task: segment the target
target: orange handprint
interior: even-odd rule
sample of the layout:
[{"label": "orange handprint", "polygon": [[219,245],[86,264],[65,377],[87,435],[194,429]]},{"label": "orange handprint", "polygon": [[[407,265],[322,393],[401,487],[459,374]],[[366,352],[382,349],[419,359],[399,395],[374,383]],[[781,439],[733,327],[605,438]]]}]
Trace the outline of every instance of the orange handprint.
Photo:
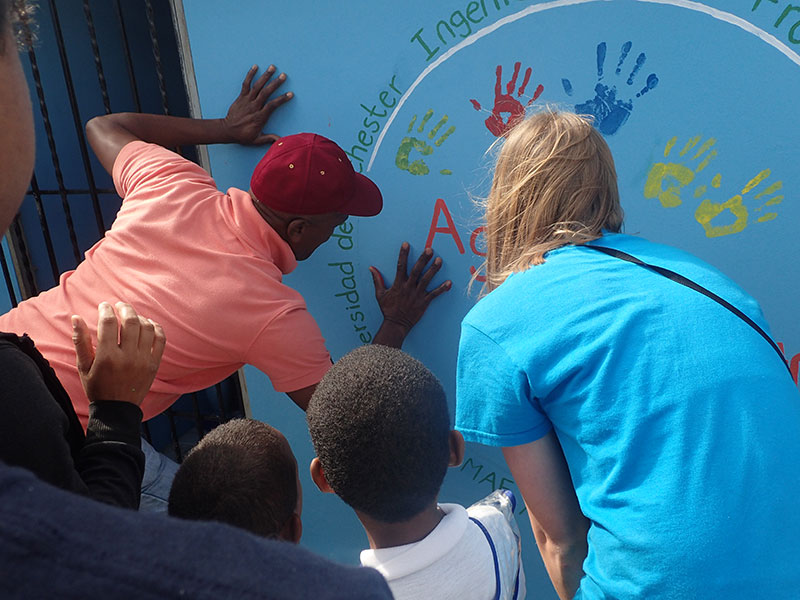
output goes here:
[{"label": "orange handprint", "polygon": [[[491,114],[485,121],[486,126],[492,134],[498,137],[504,135],[519,119],[524,118],[526,107],[531,105],[541,94],[544,89],[543,85],[539,84],[527,104],[523,105],[517,98],[522,97],[530,80],[532,72],[531,66],[526,69],[522,83],[516,94],[517,99],[513,96],[521,66],[521,62],[516,62],[511,80],[506,84],[506,93],[503,93],[501,81],[502,77],[502,66],[498,65],[496,69],[495,98]],[[481,110],[481,105],[476,99],[470,100],[475,110]],[[505,121],[503,115],[507,115]]]}]

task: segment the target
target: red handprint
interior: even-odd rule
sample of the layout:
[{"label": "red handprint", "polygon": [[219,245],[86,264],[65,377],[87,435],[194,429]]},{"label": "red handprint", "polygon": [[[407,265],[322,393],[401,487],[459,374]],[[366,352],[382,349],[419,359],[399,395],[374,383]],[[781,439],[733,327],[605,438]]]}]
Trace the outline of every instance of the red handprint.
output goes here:
[{"label": "red handprint", "polygon": [[[486,126],[492,134],[498,137],[505,134],[519,119],[524,118],[526,107],[531,105],[540,96],[544,89],[543,85],[539,84],[530,100],[524,105],[512,95],[514,91],[521,66],[521,62],[515,62],[513,76],[506,86],[506,94],[502,93],[501,81],[502,77],[502,66],[498,65],[496,69],[495,98],[491,115],[485,121]],[[518,98],[523,95],[531,77],[532,70],[529,66],[525,72],[522,84],[516,94]],[[475,99],[470,100],[475,110],[481,110],[481,105]],[[507,119],[503,120],[503,115],[508,115]]]}]

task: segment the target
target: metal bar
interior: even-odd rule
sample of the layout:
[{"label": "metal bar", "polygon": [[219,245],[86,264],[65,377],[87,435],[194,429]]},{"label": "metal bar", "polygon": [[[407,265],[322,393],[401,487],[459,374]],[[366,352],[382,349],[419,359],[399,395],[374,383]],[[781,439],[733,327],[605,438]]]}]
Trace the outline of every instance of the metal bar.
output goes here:
[{"label": "metal bar", "polygon": [[223,423],[228,420],[227,412],[222,391],[221,384],[217,383],[214,387],[216,393],[217,401],[219,409],[219,414]]},{"label": "metal bar", "polygon": [[3,275],[12,307],[16,307],[18,304],[14,290],[10,272],[5,256],[5,253],[0,246],[0,265],[2,268]]},{"label": "metal bar", "polygon": [[236,374],[237,386],[237,398],[245,418],[252,418],[252,411],[249,400],[249,396],[246,379],[243,368],[238,369]]},{"label": "metal bar", "polygon": [[158,80],[162,103],[163,111],[165,115],[169,115],[166,87],[161,60],[160,46],[158,41],[153,8],[150,0],[145,0],[146,13],[151,41],[153,54],[156,66],[156,72]]},{"label": "metal bar", "polygon": [[127,31],[121,5],[120,0],[116,0],[115,4],[117,16],[120,24],[121,36],[128,75],[130,83],[132,95],[136,112],[141,112],[141,106],[135,74],[131,57],[131,51],[127,35]]},{"label": "metal bar", "polygon": [[[62,190],[57,190],[39,189],[38,193],[42,196],[53,195],[58,195],[65,193],[68,195],[79,195],[81,194],[86,195],[90,194],[91,190],[85,189],[66,188]],[[117,191],[114,189],[97,189],[98,194],[112,194],[116,195]],[[32,194],[29,190],[27,194]]]},{"label": "metal bar", "polygon": [[174,413],[171,408],[167,408],[163,414],[165,414],[169,424],[173,446],[176,456],[176,461],[180,463],[183,459],[183,453],[179,442],[177,428],[175,422]]},{"label": "metal bar", "polygon": [[[53,276],[55,282],[58,282],[60,270],[58,266],[57,260],[50,233],[50,231],[41,197],[38,191],[38,186],[35,174],[33,174],[31,181],[31,188],[34,199],[47,252]],[[73,236],[75,232],[71,230]]]},{"label": "metal bar", "polygon": [[22,229],[19,216],[16,216],[12,222],[10,233],[14,241],[14,245],[17,251],[18,282],[20,283],[21,293],[24,299],[37,295],[39,292],[32,269],[32,263]]},{"label": "metal bar", "polygon": [[148,422],[143,422],[142,425],[142,434],[148,443],[152,445],[152,436]]},{"label": "metal bar", "polygon": [[100,88],[106,114],[111,114],[111,110],[109,96],[98,45],[96,35],[93,18],[90,7],[89,0],[83,0],[84,13],[86,18],[92,50]]},{"label": "metal bar", "polygon": [[197,432],[198,438],[198,442],[205,435],[205,431],[203,425],[203,418],[201,414],[199,402],[198,397],[196,392],[191,394],[192,396],[192,402],[194,414],[194,420]]},{"label": "metal bar", "polygon": [[[245,398],[246,394],[243,391],[242,385],[243,377],[240,377],[238,373],[231,375],[229,380],[233,386],[233,390],[230,397],[234,405],[234,412],[238,415],[243,417],[250,418],[250,415],[248,414],[249,406],[245,407]],[[243,373],[243,368],[238,370]]]},{"label": "metal bar", "polygon": [[67,55],[57,9],[55,5],[55,0],[50,0],[49,3],[62,69],[70,103],[75,128],[85,172],[91,195],[99,236],[103,235],[105,231],[100,205],[83,128]]},{"label": "metal bar", "polygon": [[[179,57],[181,62],[184,87],[188,100],[190,116],[194,118],[202,118],[197,84],[189,40],[183,4],[183,0],[170,0],[170,5],[172,16],[173,28],[176,38]],[[194,147],[199,165],[212,174],[207,145],[195,145]]]},{"label": "metal bar", "polygon": [[[171,414],[176,418],[184,419],[189,420],[194,420],[197,415],[195,411],[181,410],[176,409],[173,407],[171,407]],[[202,422],[209,421],[214,421],[221,422],[219,415],[213,414],[200,414]]]},{"label": "metal bar", "polygon": [[74,227],[59,159],[46,101],[35,51],[32,45],[28,50],[28,55],[35,87],[52,162],[57,185],[70,235],[73,254],[76,262],[80,262],[80,252],[75,236]]}]

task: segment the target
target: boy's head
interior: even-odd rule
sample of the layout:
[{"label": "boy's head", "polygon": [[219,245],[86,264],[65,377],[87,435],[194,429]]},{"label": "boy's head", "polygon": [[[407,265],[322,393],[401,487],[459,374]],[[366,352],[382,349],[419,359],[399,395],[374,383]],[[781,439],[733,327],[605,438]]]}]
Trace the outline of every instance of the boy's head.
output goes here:
[{"label": "boy's head", "polygon": [[312,478],[323,491],[333,491],[355,510],[375,520],[387,523],[399,523],[410,519],[435,502],[448,465],[460,463],[463,452],[463,439],[451,430],[445,394],[439,381],[423,364],[398,349],[377,345],[364,345],[347,354],[332,367],[317,387],[307,409],[309,430],[317,456],[311,464]]},{"label": "boy's head", "polygon": [[239,527],[261,536],[298,542],[302,532],[300,517],[302,506],[302,493],[298,477],[296,460],[286,439],[279,431],[264,423],[249,419],[235,419],[219,426],[205,436],[187,456],[176,474],[169,496],[168,511],[170,515],[186,519],[219,521]]}]

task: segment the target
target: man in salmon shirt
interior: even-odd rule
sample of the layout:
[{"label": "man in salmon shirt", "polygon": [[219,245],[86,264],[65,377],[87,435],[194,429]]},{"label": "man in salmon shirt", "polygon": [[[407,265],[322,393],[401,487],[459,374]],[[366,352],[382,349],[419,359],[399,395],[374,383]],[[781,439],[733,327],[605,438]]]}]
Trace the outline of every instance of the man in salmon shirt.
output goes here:
[{"label": "man in salmon shirt", "polygon": [[[216,384],[245,364],[253,364],[269,376],[275,390],[287,393],[304,411],[316,386],[332,363],[320,330],[299,293],[282,283],[282,278],[313,253],[350,215],[373,216],[383,208],[381,194],[373,182],[354,171],[343,150],[327,138],[307,133],[281,137],[261,132],[273,110],[294,97],[291,92],[269,99],[286,78],[271,66],[255,80],[257,65],[244,78],[241,92],[223,119],[194,119],[122,112],[93,118],[86,126],[87,137],[102,166],[111,174],[123,204],[109,232],[85,254],[85,260],[73,271],[64,273],[56,287],[26,301],[0,318],[0,330],[28,332],[59,376],[85,428],[89,407],[75,364],[74,348],[65,325],[72,314],[90,314],[101,300],[123,300],[161,324],[169,341],[154,383],[141,406],[145,420],[168,408],[180,395]],[[433,251],[426,250],[407,274],[408,244],[404,242],[399,253],[397,277],[388,290],[378,270],[371,268],[376,294],[384,319],[372,342],[399,348],[408,332],[421,317],[431,300],[451,287],[450,280],[427,292],[427,287],[442,264],[439,257],[425,270]],[[220,192],[211,176],[199,166],[167,149],[183,145],[220,143],[263,144],[274,142],[254,171],[248,191],[235,188]],[[176,467],[142,441],[147,461],[143,486],[142,508],[164,510],[171,477]]]}]

